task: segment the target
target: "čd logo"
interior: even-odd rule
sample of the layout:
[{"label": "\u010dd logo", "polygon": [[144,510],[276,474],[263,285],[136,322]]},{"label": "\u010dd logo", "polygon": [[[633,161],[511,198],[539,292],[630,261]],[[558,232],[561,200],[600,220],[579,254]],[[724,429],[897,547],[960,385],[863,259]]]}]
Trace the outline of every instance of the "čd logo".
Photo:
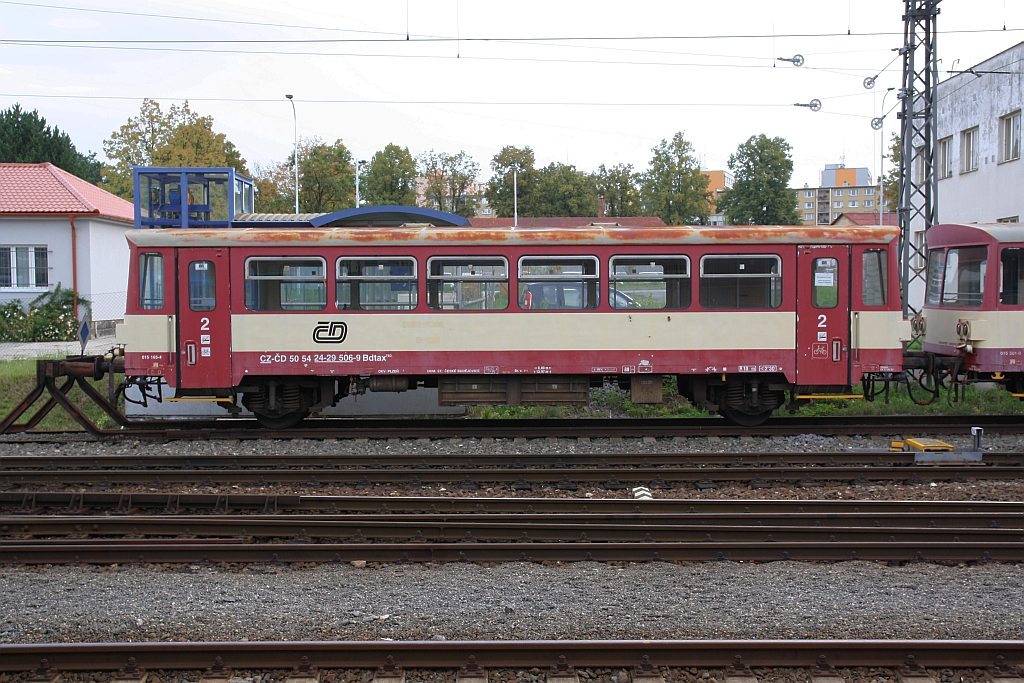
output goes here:
[{"label": "\u010dd logo", "polygon": [[314,329],[312,336],[314,342],[324,344],[336,344],[341,343],[345,340],[347,333],[347,325],[343,322],[334,322],[320,321]]}]

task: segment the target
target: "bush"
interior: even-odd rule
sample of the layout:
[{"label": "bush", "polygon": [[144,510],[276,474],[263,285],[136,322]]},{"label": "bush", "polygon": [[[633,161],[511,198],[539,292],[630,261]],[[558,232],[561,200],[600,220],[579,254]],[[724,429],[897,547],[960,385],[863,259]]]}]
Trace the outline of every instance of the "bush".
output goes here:
[{"label": "bush", "polygon": [[[0,341],[9,342],[64,341],[75,341],[78,337],[79,323],[74,314],[74,293],[70,290],[64,289],[58,284],[53,291],[44,293],[30,303],[28,312],[24,311],[21,301],[14,301],[0,305]],[[85,308],[86,318],[91,318],[89,311],[89,302],[82,298],[78,298],[79,306]]]}]

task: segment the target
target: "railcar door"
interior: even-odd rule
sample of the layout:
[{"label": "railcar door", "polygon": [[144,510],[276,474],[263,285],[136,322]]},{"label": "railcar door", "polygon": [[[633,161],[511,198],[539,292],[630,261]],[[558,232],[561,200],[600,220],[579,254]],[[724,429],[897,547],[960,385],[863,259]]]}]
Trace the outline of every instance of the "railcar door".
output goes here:
[{"label": "railcar door", "polygon": [[799,245],[797,251],[797,303],[797,382],[801,385],[849,385],[850,368],[849,344],[850,336],[850,248],[846,245]]},{"label": "railcar door", "polygon": [[230,320],[228,250],[211,248],[177,249],[178,322],[179,388],[228,388],[232,387],[230,355]]}]

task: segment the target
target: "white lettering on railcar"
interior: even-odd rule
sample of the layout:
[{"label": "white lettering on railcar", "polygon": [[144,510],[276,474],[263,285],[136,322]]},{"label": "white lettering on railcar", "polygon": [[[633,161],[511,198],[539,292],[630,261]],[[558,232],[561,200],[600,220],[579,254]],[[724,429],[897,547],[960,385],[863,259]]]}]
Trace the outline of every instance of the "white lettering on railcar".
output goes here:
[{"label": "white lettering on railcar", "polygon": [[277,353],[273,354],[259,354],[259,364],[312,363],[344,363],[367,362],[388,362],[392,357],[392,353],[318,353],[294,354]]}]

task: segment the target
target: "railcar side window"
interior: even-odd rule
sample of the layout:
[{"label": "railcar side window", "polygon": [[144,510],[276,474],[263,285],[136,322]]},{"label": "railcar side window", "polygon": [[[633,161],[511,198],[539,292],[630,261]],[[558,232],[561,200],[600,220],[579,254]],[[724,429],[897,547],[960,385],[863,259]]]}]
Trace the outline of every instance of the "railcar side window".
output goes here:
[{"label": "railcar side window", "polygon": [[691,302],[691,282],[688,256],[662,256],[613,256],[609,266],[609,299],[611,307],[617,309],[657,309],[680,310],[688,308]]},{"label": "railcar side window", "polygon": [[164,307],[164,281],[163,258],[162,254],[156,253],[141,253],[139,258],[140,307],[144,310],[157,310]]},{"label": "railcar side window", "polygon": [[505,310],[509,305],[509,285],[508,262],[504,257],[435,257],[428,260],[427,294],[429,308],[437,310]]},{"label": "railcar side window", "polygon": [[598,258],[591,256],[553,256],[549,257],[522,257],[519,262],[519,303],[522,310],[580,310],[597,308],[599,301]]},{"label": "railcar side window", "polygon": [[211,261],[194,261],[189,264],[188,271],[189,304],[192,311],[213,311],[216,306],[216,280],[215,263]]},{"label": "railcar side window", "polygon": [[984,282],[987,263],[987,248],[983,247],[949,248],[946,253],[945,274],[942,295],[942,305],[952,307],[981,307],[984,295]]},{"label": "railcar side window", "polygon": [[324,259],[315,257],[253,257],[246,260],[245,305],[249,311],[292,311],[323,310],[326,306],[326,265]]},{"label": "railcar side window", "polygon": [[936,306],[940,303],[944,273],[945,253],[943,249],[932,249],[929,253],[928,259],[927,274],[926,304]]},{"label": "railcar side window", "polygon": [[701,258],[700,300],[701,306],[706,309],[771,309],[780,307],[782,302],[781,258],[776,255],[708,255]]},{"label": "railcar side window", "polygon": [[815,258],[813,264],[812,306],[816,308],[835,308],[838,304],[839,280],[839,267],[838,260],[834,258]]},{"label": "railcar side window", "polygon": [[862,305],[867,306],[881,306],[887,303],[887,249],[867,249],[862,256]]},{"label": "railcar side window", "polygon": [[1024,249],[1018,248],[1004,248],[1001,253],[1000,270],[1000,303],[1007,305],[1019,305],[1024,303],[1023,291],[1024,293]]},{"label": "railcar side window", "polygon": [[337,261],[337,275],[336,298],[338,308],[342,310],[364,310],[371,311],[394,310],[414,310],[418,304],[416,259],[404,257],[363,257],[359,258],[342,258]]}]

